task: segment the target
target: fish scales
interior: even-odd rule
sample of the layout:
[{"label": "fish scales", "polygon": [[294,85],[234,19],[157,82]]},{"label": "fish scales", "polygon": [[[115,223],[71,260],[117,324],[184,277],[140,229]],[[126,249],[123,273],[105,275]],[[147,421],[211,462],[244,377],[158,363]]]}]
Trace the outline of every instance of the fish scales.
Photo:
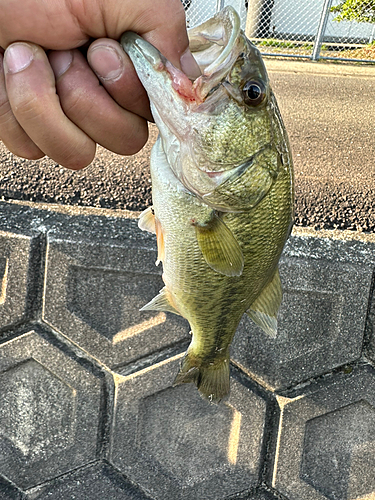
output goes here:
[{"label": "fish scales", "polygon": [[250,155],[253,149],[260,149],[269,143],[271,139],[269,128],[262,126],[260,128],[256,120],[250,124],[243,109],[239,111],[235,103],[229,103],[222,111],[218,120],[210,127],[206,131],[198,130],[197,134],[200,139],[199,147],[206,152],[207,159],[218,164],[227,163],[234,163],[239,164],[246,160]]},{"label": "fish scales", "polygon": [[140,214],[140,228],[157,233],[158,261],[162,261],[165,289],[142,309],[171,311],[186,318],[191,326],[192,340],[176,380],[176,384],[194,382],[203,396],[214,402],[219,401],[229,393],[229,348],[242,315],[246,312],[268,335],[275,336],[277,332],[277,315],[282,295],[278,266],[280,255],[291,229],[293,217],[293,169],[287,135],[258,50],[248,41],[239,27],[239,16],[231,7],[227,7],[212,19],[189,32],[192,51],[201,67],[202,75],[193,82],[175,68],[151,45],[132,33],[123,34],[122,43],[150,97],[151,107],[160,135],[152,150],[151,168],[153,207]]}]

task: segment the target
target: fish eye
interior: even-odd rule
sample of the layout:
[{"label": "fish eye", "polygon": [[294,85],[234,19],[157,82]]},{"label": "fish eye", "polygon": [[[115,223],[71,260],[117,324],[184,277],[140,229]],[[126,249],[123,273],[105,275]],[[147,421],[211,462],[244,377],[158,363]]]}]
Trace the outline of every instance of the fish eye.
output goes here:
[{"label": "fish eye", "polygon": [[243,92],[244,100],[247,105],[255,107],[259,105],[264,99],[266,95],[265,85],[261,82],[256,80],[251,80],[246,82],[243,88]]}]

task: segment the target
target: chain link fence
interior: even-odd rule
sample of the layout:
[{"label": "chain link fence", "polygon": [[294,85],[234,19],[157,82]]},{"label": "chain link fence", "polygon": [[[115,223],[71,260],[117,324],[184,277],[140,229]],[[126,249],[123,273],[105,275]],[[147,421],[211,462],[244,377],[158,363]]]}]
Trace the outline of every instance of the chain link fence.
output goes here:
[{"label": "chain link fence", "polygon": [[240,15],[242,28],[246,31],[247,36],[257,45],[263,55],[302,58],[316,60],[321,59],[375,63],[375,0],[218,0],[182,0],[186,11],[188,27],[193,27],[208,19],[226,5],[232,5]]},{"label": "chain link fence", "polygon": [[221,0],[181,0],[184,6],[186,11],[187,23],[188,27],[193,27],[203,22],[213,16],[218,11],[227,5],[232,5],[240,15],[241,21],[241,27],[244,31],[246,27],[247,12],[248,2],[244,0],[233,0],[229,1]]}]

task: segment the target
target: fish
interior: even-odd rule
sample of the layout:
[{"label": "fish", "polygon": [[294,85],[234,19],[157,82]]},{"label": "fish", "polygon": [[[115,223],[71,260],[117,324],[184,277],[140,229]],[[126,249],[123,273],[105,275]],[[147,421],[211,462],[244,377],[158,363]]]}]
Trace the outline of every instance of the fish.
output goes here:
[{"label": "fish", "polygon": [[202,396],[215,404],[228,396],[230,389],[230,346],[242,316],[246,313],[269,337],[277,336],[277,317],[282,298],[282,289],[278,266],[279,259],[292,227],[294,214],[294,194],[293,167],[289,141],[261,54],[240,28],[240,17],[232,7],[227,6],[206,22],[188,31],[190,49],[199,66],[201,75],[192,80],[167,60],[155,47],[133,32],[123,33],[121,43],[149,97],[152,113],[160,134],[151,151],[152,206],[142,212],[139,219],[139,228],[156,234],[158,255],[156,264],[162,263],[164,287],[159,294],[140,310],[176,313],[189,321],[192,338],[173,385],[194,383]]}]

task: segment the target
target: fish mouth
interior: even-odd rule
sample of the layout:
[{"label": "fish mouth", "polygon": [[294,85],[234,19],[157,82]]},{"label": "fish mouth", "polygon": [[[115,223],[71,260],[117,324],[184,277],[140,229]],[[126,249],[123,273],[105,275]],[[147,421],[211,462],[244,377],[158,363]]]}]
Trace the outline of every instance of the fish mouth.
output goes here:
[{"label": "fish mouth", "polygon": [[244,48],[243,38],[240,35],[241,31],[240,26],[240,19],[237,13],[231,6],[227,6],[211,19],[200,25],[188,31],[189,41],[189,47],[203,74],[195,80],[193,87],[202,99],[206,96],[222,82]]},{"label": "fish mouth", "polygon": [[143,59],[147,60],[151,67],[156,71],[164,69],[164,64],[167,60],[154,46],[145,40],[139,35],[133,32],[129,31],[123,34],[121,38],[121,44],[126,53],[128,54],[134,64],[138,61]]},{"label": "fish mouth", "polygon": [[228,6],[211,19],[194,28],[188,30],[189,43],[189,47],[204,75],[211,75],[215,73],[221,65],[227,63],[240,32],[240,20],[236,11],[232,7]]},{"label": "fish mouth", "polygon": [[[135,33],[131,32],[124,33],[121,38],[121,44],[133,63],[141,81],[149,95],[150,100],[160,99],[160,86],[159,92],[155,92],[155,86],[151,80],[156,78],[156,74],[163,85],[171,86],[180,98],[191,104],[201,104],[209,93],[218,86],[238,58],[242,48],[240,33],[240,20],[236,11],[228,5],[211,19],[196,27],[188,30],[189,42],[190,49],[201,71],[201,75],[194,80],[190,78],[179,69],[175,67],[152,45]],[[160,78],[163,74],[169,78]]]}]

